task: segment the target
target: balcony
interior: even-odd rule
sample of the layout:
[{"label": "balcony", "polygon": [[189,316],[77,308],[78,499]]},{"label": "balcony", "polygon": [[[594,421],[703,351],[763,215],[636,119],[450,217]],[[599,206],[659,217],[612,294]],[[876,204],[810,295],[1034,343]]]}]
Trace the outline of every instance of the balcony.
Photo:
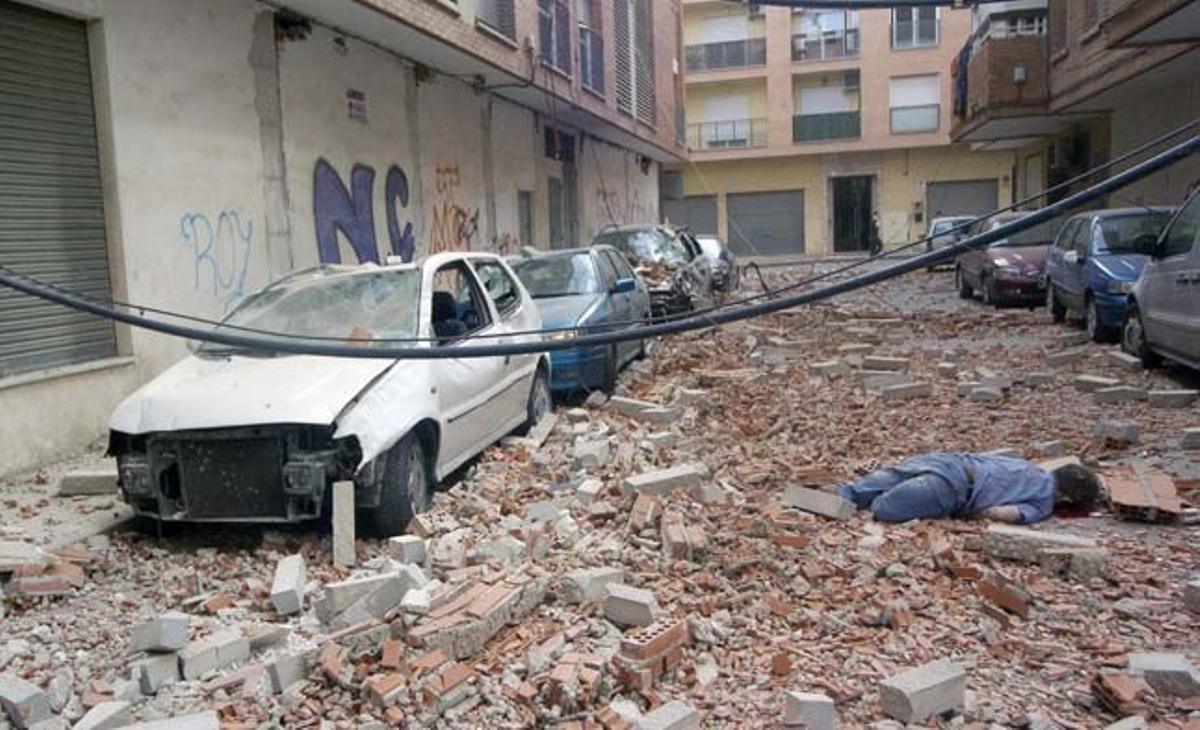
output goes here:
[{"label": "balcony", "polygon": [[796,114],[793,119],[793,142],[811,142],[829,140],[859,138],[861,134],[861,113],[857,111],[814,114]]},{"label": "balcony", "polygon": [[766,38],[752,38],[749,39],[687,46],[685,50],[686,66],[687,71],[691,72],[739,68],[766,65]]},{"label": "balcony", "polygon": [[763,118],[714,121],[688,124],[687,133],[687,146],[689,150],[694,151],[758,148],[767,146],[767,119]]},{"label": "balcony", "polygon": [[931,132],[936,132],[940,125],[940,104],[900,107],[893,107],[890,111],[890,128],[892,134],[907,134]]},{"label": "balcony", "polygon": [[860,52],[860,34],[858,28],[809,34],[797,34],[792,36],[792,61],[797,62],[819,61],[858,57]]}]

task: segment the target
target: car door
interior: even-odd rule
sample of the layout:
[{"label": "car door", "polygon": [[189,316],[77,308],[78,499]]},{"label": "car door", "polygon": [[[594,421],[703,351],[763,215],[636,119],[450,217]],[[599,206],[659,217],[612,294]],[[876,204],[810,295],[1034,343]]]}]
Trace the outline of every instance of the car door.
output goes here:
[{"label": "car door", "polygon": [[[959,256],[958,263],[964,281],[971,286],[978,289],[981,283],[981,273],[984,256],[982,249],[971,249]],[[984,221],[977,224],[970,229],[968,237],[973,237],[984,233],[989,225]]]},{"label": "car door", "polygon": [[1147,342],[1154,347],[1195,362],[1200,360],[1200,250],[1197,242],[1200,237],[1200,193],[1193,196],[1167,228],[1157,245],[1153,256],[1144,269],[1139,287],[1139,304]]},{"label": "car door", "polygon": [[[593,252],[599,278],[600,287],[608,302],[609,313],[608,323],[626,322],[630,317],[628,295],[616,291],[616,284],[619,277],[613,263],[606,250],[600,249]],[[623,360],[629,349],[629,343],[617,343],[618,358]],[[617,331],[611,327],[606,327],[603,331],[607,333]]]},{"label": "car door", "polygon": [[[532,317],[536,306],[519,285],[514,274],[497,258],[471,258],[471,264],[495,310],[497,320],[494,332],[507,336],[492,341],[508,343],[536,339],[536,335],[522,334],[540,330],[540,317]],[[498,432],[495,438],[503,437],[513,426],[512,421],[525,419],[528,396],[537,364],[538,354],[503,356],[504,372],[500,396],[496,404],[494,425]]]},{"label": "car door", "polygon": [[[639,327],[649,319],[651,310],[650,297],[645,284],[624,258],[614,251],[605,252],[615,270],[618,278],[622,280],[628,279],[634,281],[634,289],[624,294],[627,314],[622,320],[630,323],[629,327]],[[638,352],[641,348],[642,340],[634,340],[626,343],[630,352]]]},{"label": "car door", "polygon": [[1063,263],[1060,281],[1060,287],[1063,301],[1070,310],[1081,313],[1085,307],[1085,286],[1084,268],[1087,259],[1093,228],[1093,220],[1088,218],[1078,220],[1071,230],[1071,234],[1062,253]]},{"label": "car door", "polygon": [[1062,291],[1064,287],[1063,281],[1065,264],[1064,257],[1070,246],[1071,237],[1078,224],[1078,220],[1070,220],[1060,231],[1051,248],[1047,260],[1047,279],[1048,285],[1054,287],[1056,297],[1062,302]]}]

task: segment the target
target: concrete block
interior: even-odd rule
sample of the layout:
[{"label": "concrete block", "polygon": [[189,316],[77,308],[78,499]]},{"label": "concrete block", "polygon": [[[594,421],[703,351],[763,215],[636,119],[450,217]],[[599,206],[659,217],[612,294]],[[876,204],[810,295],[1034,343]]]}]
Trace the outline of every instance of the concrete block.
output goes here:
[{"label": "concrete block", "polygon": [[566,410],[564,414],[568,423],[574,424],[588,422],[591,416],[586,408],[575,407]]},{"label": "concrete block", "polygon": [[1149,727],[1145,718],[1140,715],[1134,715],[1123,719],[1107,726],[1103,730],[1148,730]]},{"label": "concrete block", "polygon": [[23,730],[37,723],[50,719],[53,714],[50,695],[35,685],[21,678],[11,674],[0,674],[0,704],[10,720],[19,730]]},{"label": "concrete block", "polygon": [[1054,373],[1041,371],[1029,373],[1022,379],[1024,384],[1030,387],[1035,388],[1046,386],[1052,384],[1055,378]]},{"label": "concrete block", "polygon": [[1031,448],[1033,455],[1039,458],[1056,458],[1066,455],[1066,449],[1062,441],[1050,441],[1035,443]]},{"label": "concrete block", "polygon": [[101,468],[81,469],[66,473],[59,478],[56,492],[61,497],[76,496],[115,495],[119,490],[117,482],[118,476],[115,464]]},{"label": "concrete block", "polygon": [[575,493],[576,501],[581,505],[587,506],[593,504],[600,496],[604,489],[604,485],[602,481],[593,478],[584,480],[579,486]]},{"label": "concrete block", "polygon": [[691,388],[677,388],[672,403],[672,407],[679,409],[685,409],[689,407],[694,407],[701,408],[707,406],[710,402],[709,392],[703,389]]},{"label": "concrete block", "polygon": [[837,494],[795,485],[786,488],[781,498],[782,504],[807,512],[839,520],[848,520],[854,516],[856,509],[853,503]]},{"label": "concrete block", "polygon": [[674,700],[659,707],[643,716],[634,724],[635,730],[701,730],[700,713],[690,704],[680,700]]},{"label": "concrete block", "polygon": [[109,701],[99,703],[93,707],[73,726],[71,730],[111,730],[129,725],[130,713],[130,703],[125,701]]},{"label": "concrete block", "polygon": [[307,572],[306,565],[302,555],[296,554],[284,557],[277,563],[271,591],[271,600],[277,612],[284,615],[298,613],[303,609]]},{"label": "concrete block", "polygon": [[831,360],[813,363],[809,369],[815,374],[826,377],[844,376],[850,373],[850,366],[845,362],[839,359]]},{"label": "concrete block", "polygon": [[277,657],[265,667],[267,676],[273,692],[279,694],[294,684],[307,678],[309,666],[308,656],[302,652],[292,654],[285,654]]},{"label": "concrete block", "polygon": [[1045,548],[1038,553],[1038,563],[1051,572],[1064,575],[1075,580],[1085,581],[1107,576],[1110,552],[1102,548]]},{"label": "concrete block", "polygon": [[1140,358],[1125,352],[1118,350],[1111,350],[1106,354],[1106,358],[1109,363],[1119,368],[1133,372],[1139,371],[1143,369],[1143,364]]},{"label": "concrete block", "polygon": [[143,695],[154,695],[163,687],[179,681],[180,677],[179,657],[174,653],[167,654],[155,654],[136,661],[131,666],[131,680],[135,682]]},{"label": "concrete block", "polygon": [[1200,428],[1189,428],[1185,430],[1181,439],[1181,448],[1184,450],[1196,450],[1200,449]]},{"label": "concrete block", "polygon": [[903,723],[922,723],[928,718],[953,710],[961,710],[965,705],[966,673],[963,667],[947,660],[940,660],[901,672],[881,682],[879,686],[880,706],[885,714]]},{"label": "concrete block", "polygon": [[667,469],[644,473],[627,478],[623,484],[623,490],[625,494],[635,493],[646,493],[662,496],[674,490],[692,488],[711,475],[706,465],[697,462],[683,464]]},{"label": "concrete block", "polygon": [[173,611],[135,625],[132,631],[131,647],[133,651],[146,651],[157,652],[176,651],[186,646],[189,638],[190,615]]},{"label": "concrete block", "polygon": [[194,680],[210,672],[225,668],[233,664],[250,659],[249,640],[236,629],[225,629],[199,640],[191,642],[178,653],[181,674],[185,680]]},{"label": "concrete block", "polygon": [[984,403],[994,403],[1002,401],[1004,398],[1003,390],[999,388],[988,387],[981,384],[977,387],[973,388],[970,393],[970,398],[973,402]]},{"label": "concrete block", "polygon": [[561,586],[561,590],[564,600],[569,603],[586,603],[605,599],[608,594],[607,588],[610,584],[623,583],[624,577],[624,571],[620,568],[591,568],[571,571],[564,576]]},{"label": "concrete block", "polygon": [[981,536],[980,547],[982,551],[993,557],[1031,563],[1040,562],[1042,552],[1046,550],[1065,550],[1096,549],[1097,543],[1093,540],[1072,535],[1003,524],[990,524]]},{"label": "concrete block", "polygon": [[595,440],[580,440],[575,443],[573,453],[573,468],[582,469],[601,468],[608,465],[612,456],[610,442],[606,439],[597,439]]},{"label": "concrete block", "polygon": [[660,431],[645,435],[644,441],[653,449],[661,449],[672,448],[676,445],[677,441],[676,435],[672,432],[668,431]]},{"label": "concrete block", "polygon": [[353,481],[341,481],[333,483],[332,498],[332,525],[333,559],[334,563],[346,567],[353,567],[356,563],[356,553],[355,540],[356,536],[355,515],[355,490]]},{"label": "concrete block", "polygon": [[661,404],[629,398],[621,396],[612,396],[607,401],[605,407],[627,416],[637,416],[642,412],[649,409],[660,408]]},{"label": "concrete block", "polygon": [[420,565],[425,563],[427,556],[427,549],[426,542],[423,538],[413,535],[401,535],[389,539],[387,543],[388,553],[392,559],[402,563]]},{"label": "concrete block", "polygon": [[325,584],[323,597],[313,605],[318,617],[323,623],[327,623],[334,617],[343,612],[363,597],[376,590],[388,580],[388,576],[384,575],[366,577]]},{"label": "concrete block", "polygon": [[1149,391],[1148,396],[1149,406],[1157,408],[1186,408],[1192,405],[1200,395],[1200,391],[1183,389],[1163,390]]},{"label": "concrete block", "polygon": [[826,695],[810,693],[794,692],[788,692],[784,693],[784,702],[785,706],[783,722],[785,726],[802,726],[812,730],[836,730],[838,723],[837,713],[834,701]]},{"label": "concrete block", "polygon": [[53,562],[52,556],[36,546],[28,543],[13,541],[0,541],[0,572],[10,572],[19,567],[31,565],[45,566]]},{"label": "concrete block", "polygon": [[907,358],[879,356],[873,355],[866,355],[863,359],[863,369],[897,372],[905,372],[909,369],[910,362]]},{"label": "concrete block", "polygon": [[1102,376],[1086,374],[1077,376],[1073,380],[1073,384],[1076,389],[1081,392],[1093,392],[1104,389],[1111,388],[1121,385],[1119,380]]},{"label": "concrete block", "polygon": [[373,591],[365,595],[344,611],[336,616],[329,622],[329,626],[337,631],[365,622],[382,619],[391,610],[399,607],[406,593],[415,587],[410,579],[403,575],[394,573],[385,576],[385,580]]},{"label": "concrete block", "polygon": [[874,345],[867,343],[848,343],[839,346],[836,351],[843,355],[864,355],[874,350]]},{"label": "concrete block", "polygon": [[1093,435],[1098,439],[1120,445],[1136,444],[1140,438],[1141,428],[1137,423],[1125,421],[1100,421],[1093,427]]},{"label": "concrete block", "polygon": [[1049,367],[1058,368],[1068,366],[1081,361],[1087,354],[1086,348],[1077,348],[1053,353],[1046,355],[1046,363]]},{"label": "concrete block", "polygon": [[1143,676],[1146,682],[1160,695],[1187,698],[1200,695],[1200,675],[1183,654],[1158,652],[1130,653],[1128,661],[1128,666],[1131,673]]},{"label": "concrete block", "polygon": [[922,382],[912,382],[885,387],[880,392],[882,399],[889,402],[895,402],[926,398],[932,396],[933,388],[930,383]]},{"label": "concrete block", "polygon": [[677,409],[669,407],[657,407],[644,410],[637,414],[636,418],[643,421],[661,424],[672,424],[678,421],[683,414]]},{"label": "concrete block", "polygon": [[1064,348],[1071,348],[1086,345],[1092,340],[1086,331],[1079,331],[1077,332],[1069,332],[1058,335],[1054,339],[1054,344],[1059,347]]},{"label": "concrete block", "polygon": [[1192,577],[1186,584],[1183,591],[1183,600],[1186,607],[1194,613],[1200,614],[1200,575]]},{"label": "concrete block", "polygon": [[220,730],[220,722],[216,711],[211,710],[159,720],[143,722],[127,726],[121,730]]},{"label": "concrete block", "polygon": [[955,362],[944,361],[942,362],[938,362],[935,367],[938,374],[944,377],[952,377],[956,376],[959,370],[959,364]]},{"label": "concrete block", "polygon": [[655,596],[652,592],[640,589],[620,583],[609,583],[606,587],[606,595],[604,607],[605,617],[612,622],[621,626],[646,626],[654,622],[658,608]]},{"label": "concrete block", "polygon": [[900,372],[870,371],[861,373],[859,381],[866,391],[874,393],[880,393],[887,388],[912,383],[912,378],[908,374]]},{"label": "concrete block", "polygon": [[1146,390],[1130,386],[1121,386],[1104,388],[1094,391],[1093,396],[1094,402],[1101,405],[1106,405],[1131,402],[1138,402],[1147,400],[1148,395]]}]

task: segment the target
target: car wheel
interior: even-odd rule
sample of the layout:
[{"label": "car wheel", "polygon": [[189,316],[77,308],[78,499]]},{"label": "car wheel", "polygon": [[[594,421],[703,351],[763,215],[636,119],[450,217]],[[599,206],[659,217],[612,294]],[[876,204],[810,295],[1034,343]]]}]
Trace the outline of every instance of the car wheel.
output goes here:
[{"label": "car wheel", "polygon": [[1085,310],[1085,317],[1084,321],[1087,334],[1092,342],[1101,343],[1108,341],[1109,337],[1109,333],[1107,329],[1102,326],[1099,321],[1098,314],[1094,298],[1089,296],[1086,301]]},{"label": "car wheel", "polygon": [[425,450],[418,435],[411,431],[386,453],[383,464],[384,472],[381,479],[379,506],[364,515],[370,532],[379,537],[385,537],[402,534],[413,517],[429,509],[432,503],[432,487]]},{"label": "car wheel", "polygon": [[602,381],[600,385],[602,390],[611,395],[616,387],[617,383],[620,361],[616,343],[610,345],[604,363],[604,372]]},{"label": "car wheel", "polygon": [[1162,357],[1150,348],[1145,338],[1145,332],[1139,308],[1132,305],[1126,315],[1122,338],[1124,349],[1141,359],[1144,366],[1148,368],[1156,367],[1162,363]]},{"label": "car wheel", "polygon": [[527,401],[526,420],[517,431],[521,435],[526,434],[552,410],[552,398],[548,375],[545,368],[539,366],[535,374]]},{"label": "car wheel", "polygon": [[1067,310],[1058,299],[1055,295],[1053,285],[1047,286],[1047,307],[1055,323],[1062,323],[1066,320]]},{"label": "car wheel", "polygon": [[961,267],[955,267],[955,281],[958,294],[961,299],[971,299],[973,296],[973,289],[967,282]]},{"label": "car wheel", "polygon": [[983,304],[990,306],[999,306],[994,281],[991,277],[984,275],[981,281],[981,296]]}]

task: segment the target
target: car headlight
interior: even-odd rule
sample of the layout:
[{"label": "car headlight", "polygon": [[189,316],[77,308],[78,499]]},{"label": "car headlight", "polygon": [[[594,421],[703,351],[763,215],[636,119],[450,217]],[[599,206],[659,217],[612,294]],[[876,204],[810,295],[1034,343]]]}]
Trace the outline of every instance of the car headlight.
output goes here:
[{"label": "car headlight", "polygon": [[1009,261],[1002,257],[995,260],[995,265],[1002,269],[1009,266]]},{"label": "car headlight", "polygon": [[551,341],[558,341],[574,339],[577,335],[577,330],[564,330],[550,333],[545,338]]},{"label": "car headlight", "polygon": [[1110,281],[1107,286],[1107,290],[1109,294],[1129,294],[1132,290],[1135,282],[1131,281]]},{"label": "car headlight", "polygon": [[1020,276],[1024,274],[1021,269],[1014,266],[1002,266],[997,270],[1001,273],[1011,276]]}]

